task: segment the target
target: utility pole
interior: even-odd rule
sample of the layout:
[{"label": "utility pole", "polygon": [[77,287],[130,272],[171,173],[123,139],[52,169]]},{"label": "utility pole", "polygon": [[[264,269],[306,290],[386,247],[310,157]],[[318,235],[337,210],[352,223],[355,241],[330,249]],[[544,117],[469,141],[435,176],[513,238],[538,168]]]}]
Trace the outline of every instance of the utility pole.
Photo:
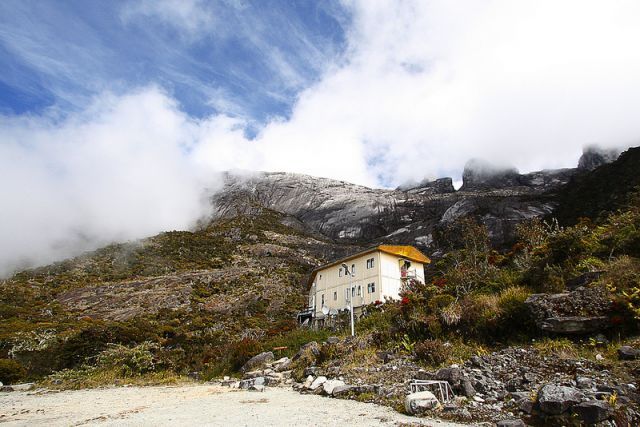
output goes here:
[{"label": "utility pole", "polygon": [[[353,299],[354,287],[353,280],[349,284],[348,295],[350,306],[350,318],[351,332],[351,336],[355,336],[354,317]],[[345,263],[342,263],[342,267],[345,269],[345,273],[353,279],[354,275],[354,271],[350,271]]]}]

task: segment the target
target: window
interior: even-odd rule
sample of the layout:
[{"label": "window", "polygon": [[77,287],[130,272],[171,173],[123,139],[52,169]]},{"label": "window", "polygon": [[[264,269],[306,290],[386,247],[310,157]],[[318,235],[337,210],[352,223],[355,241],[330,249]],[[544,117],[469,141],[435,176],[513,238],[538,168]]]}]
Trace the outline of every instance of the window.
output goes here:
[{"label": "window", "polygon": [[348,301],[349,299],[349,288],[346,288],[345,291],[345,301]]},{"label": "window", "polygon": [[371,259],[367,259],[366,264],[366,268],[369,269],[373,268],[374,266],[374,258],[369,258]]},{"label": "window", "polygon": [[352,276],[355,275],[356,269],[356,265],[354,264],[352,264],[352,267],[351,272]]},{"label": "window", "polygon": [[320,273],[318,281],[319,280],[323,279],[322,278],[322,273],[321,275]]},{"label": "window", "polygon": [[367,289],[368,293],[374,293],[375,291],[375,283],[370,283],[367,285]]},{"label": "window", "polygon": [[321,303],[324,307],[325,300],[325,296],[323,293],[321,296]]},{"label": "window", "polygon": [[351,293],[352,297],[355,297],[355,293],[356,289],[355,286],[351,288]]},{"label": "window", "polygon": [[342,273],[343,273],[342,267],[340,267],[339,270],[339,277],[342,277]]},{"label": "window", "polygon": [[362,290],[360,285],[358,285],[357,290],[357,295],[360,296],[362,295],[362,291],[361,293]]},{"label": "window", "polygon": [[333,300],[336,301],[337,299],[337,292],[334,292],[333,296]]}]

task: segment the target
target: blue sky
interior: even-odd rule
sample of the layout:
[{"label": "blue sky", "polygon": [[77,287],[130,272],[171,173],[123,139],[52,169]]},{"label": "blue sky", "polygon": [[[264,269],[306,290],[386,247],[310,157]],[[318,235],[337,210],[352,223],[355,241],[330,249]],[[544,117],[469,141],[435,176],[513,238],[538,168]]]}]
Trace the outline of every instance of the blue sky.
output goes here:
[{"label": "blue sky", "polygon": [[349,25],[349,13],[336,2],[266,0],[262,1],[207,1],[191,3],[196,10],[189,10],[189,2],[49,1],[7,0],[0,3],[0,110],[6,114],[40,113],[44,109],[54,107],[63,112],[82,108],[97,94],[105,90],[121,93],[153,83],[159,85],[177,100],[184,111],[197,118],[217,113],[246,117],[258,125],[275,116],[287,116],[297,93],[319,78],[328,65],[336,62],[346,47],[344,26]]}]

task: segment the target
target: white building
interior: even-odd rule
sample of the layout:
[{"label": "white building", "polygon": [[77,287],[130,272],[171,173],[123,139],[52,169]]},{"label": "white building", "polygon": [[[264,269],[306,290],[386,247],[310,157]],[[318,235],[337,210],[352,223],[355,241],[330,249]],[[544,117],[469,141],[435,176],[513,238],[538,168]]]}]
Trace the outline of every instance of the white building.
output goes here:
[{"label": "white building", "polygon": [[[431,261],[417,249],[412,246],[380,245],[335,261],[314,270],[310,278],[309,307],[304,317],[311,318],[313,324],[320,326],[324,324],[327,317],[341,310],[348,309],[350,305],[350,298],[353,299],[354,314],[361,312],[361,307],[378,301],[383,302],[387,298],[398,299],[403,281],[411,279],[416,279],[424,283],[424,265]],[[344,269],[345,264],[348,270]]]}]

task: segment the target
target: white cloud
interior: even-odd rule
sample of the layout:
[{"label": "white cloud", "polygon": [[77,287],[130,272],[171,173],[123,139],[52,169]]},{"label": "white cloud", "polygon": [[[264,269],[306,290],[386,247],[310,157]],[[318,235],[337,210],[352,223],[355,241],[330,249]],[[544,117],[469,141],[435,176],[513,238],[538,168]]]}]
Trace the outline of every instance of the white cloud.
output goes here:
[{"label": "white cloud", "polygon": [[216,24],[215,16],[208,3],[202,0],[139,0],[124,7],[122,11],[122,17],[125,23],[138,16],[143,16],[156,19],[167,25],[175,28],[188,37],[196,36],[200,34],[209,32],[214,24]]}]

